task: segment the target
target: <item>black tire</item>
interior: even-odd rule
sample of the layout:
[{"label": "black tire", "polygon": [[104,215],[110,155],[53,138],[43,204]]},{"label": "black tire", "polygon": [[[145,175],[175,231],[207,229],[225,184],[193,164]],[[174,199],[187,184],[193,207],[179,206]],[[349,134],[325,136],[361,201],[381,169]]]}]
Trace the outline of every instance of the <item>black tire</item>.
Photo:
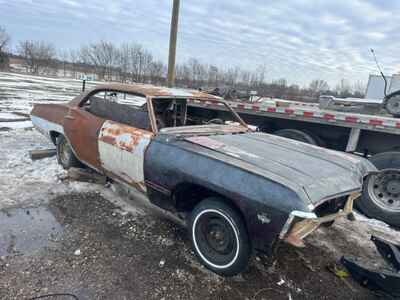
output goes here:
[{"label": "black tire", "polygon": [[306,143],[314,145],[318,145],[317,141],[309,134],[300,130],[292,129],[283,129],[275,132],[272,134],[279,136],[287,138]]},{"label": "black tire", "polygon": [[225,203],[222,199],[216,197],[212,197],[204,200],[197,204],[191,214],[190,221],[190,232],[193,248],[198,258],[203,265],[217,274],[225,276],[233,276],[245,270],[248,264],[251,253],[251,248],[246,228],[243,220],[240,214],[232,207]]},{"label": "black tire", "polygon": [[370,160],[379,170],[383,170],[382,174],[369,176],[364,182],[362,195],[361,199],[355,202],[357,207],[367,216],[381,220],[395,227],[400,227],[400,152],[393,151],[378,154],[371,157]]},{"label": "black tire", "polygon": [[311,138],[315,140],[317,146],[321,147],[326,148],[327,145],[325,141],[318,135],[313,132],[306,130],[303,131],[311,137]]},{"label": "black tire", "polygon": [[384,106],[388,113],[392,114],[394,117],[399,118],[400,116],[400,91],[397,91],[387,96],[384,101]]},{"label": "black tire", "polygon": [[73,167],[82,167],[81,163],[79,161],[76,157],[71,148],[68,141],[63,135],[59,135],[56,140],[57,158],[58,163],[66,170],[67,170]]}]

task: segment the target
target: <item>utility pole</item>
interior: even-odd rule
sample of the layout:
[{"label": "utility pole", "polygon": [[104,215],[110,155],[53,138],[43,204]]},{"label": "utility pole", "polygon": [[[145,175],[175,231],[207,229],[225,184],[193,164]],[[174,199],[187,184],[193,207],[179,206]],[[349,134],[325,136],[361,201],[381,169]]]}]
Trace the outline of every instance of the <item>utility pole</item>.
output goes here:
[{"label": "utility pole", "polygon": [[173,0],[173,7],[171,23],[170,40],[169,50],[168,71],[168,85],[169,87],[173,87],[175,83],[175,72],[176,50],[177,34],[178,28],[179,12],[180,0]]}]

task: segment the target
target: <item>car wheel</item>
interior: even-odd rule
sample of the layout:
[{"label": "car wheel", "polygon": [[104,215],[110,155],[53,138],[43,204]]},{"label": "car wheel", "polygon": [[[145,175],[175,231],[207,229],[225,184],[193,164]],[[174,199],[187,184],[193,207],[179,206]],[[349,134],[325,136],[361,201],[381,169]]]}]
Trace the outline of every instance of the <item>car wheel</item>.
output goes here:
[{"label": "car wheel", "polygon": [[292,129],[283,129],[275,132],[272,134],[279,136],[287,138],[306,143],[314,145],[318,145],[317,141],[310,135],[300,130]]},{"label": "car wheel", "polygon": [[379,174],[369,176],[364,183],[362,196],[360,200],[356,202],[359,209],[368,216],[381,220],[393,226],[400,227],[400,152],[394,151],[390,152],[386,152],[375,155],[370,158],[370,161],[382,172]]},{"label": "car wheel", "polygon": [[232,207],[225,203],[222,199],[216,198],[207,198],[199,203],[194,209],[191,214],[190,229],[192,244],[198,258],[207,268],[218,274],[225,276],[232,276],[244,271],[247,266],[250,256],[251,249],[247,231],[242,218],[238,212]]},{"label": "car wheel", "polygon": [[81,165],[79,161],[74,154],[69,143],[66,138],[62,135],[59,135],[56,140],[57,158],[58,162],[63,168],[67,170],[73,167],[81,167]]}]

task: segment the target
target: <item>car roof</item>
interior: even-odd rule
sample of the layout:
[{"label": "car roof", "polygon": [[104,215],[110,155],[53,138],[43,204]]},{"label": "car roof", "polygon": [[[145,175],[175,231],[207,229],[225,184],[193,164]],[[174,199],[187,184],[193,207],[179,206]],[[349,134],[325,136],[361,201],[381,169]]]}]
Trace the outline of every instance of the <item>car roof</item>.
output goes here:
[{"label": "car roof", "polygon": [[164,98],[168,99],[173,98],[183,98],[181,99],[190,98],[199,100],[210,101],[210,100],[217,101],[222,101],[223,99],[219,97],[199,91],[195,90],[184,89],[174,88],[160,87],[151,85],[139,84],[103,84],[97,86],[91,91],[92,93],[98,91],[104,90],[108,90],[112,91],[119,92],[131,93],[136,95],[145,97]]}]

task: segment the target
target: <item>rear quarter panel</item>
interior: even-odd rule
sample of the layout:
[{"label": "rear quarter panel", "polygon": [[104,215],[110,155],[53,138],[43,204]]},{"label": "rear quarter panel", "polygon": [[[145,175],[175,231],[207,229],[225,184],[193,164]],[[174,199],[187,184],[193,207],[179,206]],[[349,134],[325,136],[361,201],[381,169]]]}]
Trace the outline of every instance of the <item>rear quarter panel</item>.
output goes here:
[{"label": "rear quarter panel", "polygon": [[50,133],[52,131],[64,134],[63,123],[65,115],[68,113],[69,107],[67,104],[35,104],[33,109],[31,112],[31,119],[33,124],[38,131],[45,135],[51,140]]}]

